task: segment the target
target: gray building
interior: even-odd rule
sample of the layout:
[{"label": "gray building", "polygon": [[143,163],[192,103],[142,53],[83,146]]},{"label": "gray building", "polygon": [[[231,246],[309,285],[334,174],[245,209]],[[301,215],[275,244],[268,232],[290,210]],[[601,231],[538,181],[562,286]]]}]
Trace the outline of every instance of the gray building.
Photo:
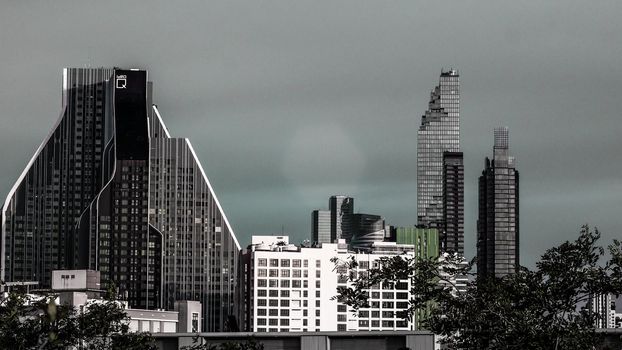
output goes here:
[{"label": "gray building", "polygon": [[458,253],[464,256],[464,173],[463,156],[462,152],[443,152],[443,225],[439,230],[439,241],[441,251]]},{"label": "gray building", "polygon": [[349,246],[353,249],[367,249],[375,242],[383,242],[385,238],[385,221],[381,216],[369,214],[356,213],[351,216],[352,228],[353,235]]},{"label": "gray building", "polygon": [[331,212],[324,210],[314,210],[312,213],[312,243],[331,243]]},{"label": "gray building", "polygon": [[176,300],[193,300],[201,302],[203,308],[201,324],[203,331],[223,331],[233,324],[235,287],[240,246],[188,139],[171,137],[151,99],[151,86],[146,71],[99,68],[89,69],[64,69],[62,108],[61,116],[26,167],[9,194],[2,210],[0,277],[6,281],[37,281],[43,289],[50,286],[51,271],[57,269],[86,269],[100,271],[102,290],[114,285],[119,296],[134,308],[173,308]]},{"label": "gray building", "polygon": [[351,217],[354,211],[354,198],[342,195],[330,196],[329,203],[329,207],[331,218],[331,242],[337,242],[338,239],[345,239],[348,244],[352,238]]},{"label": "gray building", "polygon": [[509,136],[507,126],[494,129],[494,156],[492,160],[487,157],[485,161],[485,168],[479,179],[479,215],[477,225],[478,232],[477,251],[478,257],[477,270],[480,277],[491,276],[502,277],[517,271],[519,264],[519,173],[515,167],[515,158],[509,153]]},{"label": "gray building", "polygon": [[[418,132],[417,147],[417,223],[419,227],[437,228],[441,234],[441,249],[463,252],[459,242],[463,240],[463,231],[458,226],[463,217],[456,217],[454,221],[447,226],[452,231],[445,235],[445,218],[449,211],[450,215],[464,215],[460,211],[456,211],[446,205],[445,201],[444,184],[459,184],[463,179],[463,170],[454,172],[457,160],[454,154],[449,159],[444,158],[445,152],[460,152],[460,89],[459,74],[457,70],[451,69],[447,71],[441,71],[438,85],[432,90],[428,109],[422,117]],[[457,201],[452,204],[456,208],[463,206],[463,189],[458,186],[450,188],[449,196]],[[455,178],[448,181],[444,178],[447,167],[452,171],[452,176],[462,176],[462,179]],[[451,160],[451,164],[446,164],[445,160]]]}]

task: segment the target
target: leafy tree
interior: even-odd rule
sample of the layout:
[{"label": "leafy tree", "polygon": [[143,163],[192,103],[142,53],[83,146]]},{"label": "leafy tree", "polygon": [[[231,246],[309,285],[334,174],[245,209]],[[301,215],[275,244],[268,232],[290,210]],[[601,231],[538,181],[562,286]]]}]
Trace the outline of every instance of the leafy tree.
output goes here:
[{"label": "leafy tree", "polygon": [[85,306],[82,312],[78,312],[73,307],[65,305],[55,305],[55,295],[50,295],[34,297],[17,293],[12,293],[0,298],[0,349],[64,349],[68,348],[87,349],[119,349],[148,350],[155,349],[153,338],[149,333],[129,333],[129,319],[119,302],[111,300],[104,300],[90,303]]},{"label": "leafy tree", "polygon": [[[521,267],[517,273],[501,278],[491,277],[476,279],[468,283],[465,292],[457,292],[454,283],[456,276],[470,275],[474,261],[464,266],[459,265],[462,257],[447,255],[442,260],[393,257],[382,259],[380,268],[370,270],[368,275],[350,279],[351,286],[338,289],[336,299],[356,309],[368,307],[368,289],[372,284],[393,283],[400,280],[410,280],[412,286],[408,309],[401,311],[400,316],[411,320],[419,309],[432,305],[433,312],[422,321],[423,327],[441,336],[443,343],[451,349],[591,349],[601,341],[594,328],[595,318],[601,316],[584,307],[592,296],[610,293],[616,296],[622,294],[622,243],[616,239],[608,248],[608,257],[604,248],[597,245],[600,235],[597,229],[592,230],[587,225],[582,227],[579,237],[575,240],[547,250],[533,270]],[[351,268],[354,261],[344,262],[338,268]]]}]

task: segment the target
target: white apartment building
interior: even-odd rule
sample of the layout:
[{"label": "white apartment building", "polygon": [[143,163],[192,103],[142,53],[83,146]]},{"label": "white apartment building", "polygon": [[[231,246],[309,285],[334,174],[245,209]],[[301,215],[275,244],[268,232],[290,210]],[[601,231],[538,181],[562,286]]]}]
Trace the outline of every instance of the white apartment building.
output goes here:
[{"label": "white apartment building", "polygon": [[[382,254],[348,252],[346,242],[342,240],[336,244],[323,243],[318,247],[300,247],[290,244],[287,236],[253,236],[252,243],[247,251],[242,257],[241,274],[245,280],[241,282],[244,307],[240,310],[243,330],[255,332],[304,332],[327,331],[390,330],[414,330],[415,322],[402,320],[395,312],[408,308],[410,282],[406,279],[393,286],[372,286],[369,291],[370,297],[370,308],[361,309],[356,314],[348,307],[333,299],[337,294],[337,286],[346,286],[347,274],[365,274],[370,267],[377,267],[377,260],[384,256],[399,254],[412,257],[415,250],[401,249],[384,249]],[[335,263],[330,260],[336,258],[345,262],[351,255],[358,261],[358,267],[350,272],[345,268],[337,269]]]}]

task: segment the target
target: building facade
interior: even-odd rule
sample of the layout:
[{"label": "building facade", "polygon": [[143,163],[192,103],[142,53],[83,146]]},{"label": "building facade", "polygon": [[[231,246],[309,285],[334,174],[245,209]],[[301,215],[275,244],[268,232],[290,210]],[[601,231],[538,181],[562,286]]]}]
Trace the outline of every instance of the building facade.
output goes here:
[{"label": "building facade", "polygon": [[450,252],[464,255],[464,173],[463,156],[462,152],[443,152],[443,224],[439,229],[441,249],[444,252]]},{"label": "building facade", "polygon": [[478,277],[491,276],[502,277],[517,271],[519,264],[519,174],[515,166],[515,158],[509,153],[509,135],[507,127],[495,128],[494,135],[494,156],[492,160],[486,157],[485,168],[479,179],[479,213],[477,225],[478,232],[477,253],[477,265]]},{"label": "building facade", "polygon": [[[376,285],[370,286],[370,308],[362,308],[354,315],[351,308],[334,300],[338,286],[348,286],[348,276],[367,273],[368,269],[379,267],[379,258],[390,256],[414,257],[418,250],[416,245],[399,245],[394,242],[375,242],[366,253],[348,251],[348,246],[343,239],[338,242],[309,248],[295,246],[286,240],[271,240],[265,237],[254,237],[253,242],[242,256],[243,283],[245,287],[241,303],[245,305],[239,318],[244,320],[243,330],[251,332],[308,332],[335,331],[414,330],[417,319],[407,321],[398,316],[398,312],[408,308],[410,280],[401,280],[392,287]],[[350,269],[338,261],[344,262],[353,257],[358,263],[355,269]],[[436,238],[425,251],[438,244],[438,235]]]},{"label": "building facade", "polygon": [[9,194],[2,210],[2,235],[0,277],[6,281],[38,281],[41,287],[49,287],[51,271],[55,269],[87,269],[100,271],[103,290],[110,287],[133,308],[173,308],[176,300],[194,300],[202,303],[202,331],[223,331],[234,322],[234,303],[239,244],[188,139],[171,137],[151,99],[151,84],[148,80],[146,71],[99,68],[90,69],[65,69],[63,75],[62,115],[33,157]]},{"label": "building facade", "polygon": [[312,213],[312,243],[331,243],[331,212],[324,210],[314,210]]},{"label": "building facade", "polygon": [[331,215],[331,243],[337,242],[338,239],[345,239],[347,243],[350,241],[352,236],[351,217],[354,211],[354,198],[342,195],[336,195],[329,198],[329,208]]},{"label": "building facade", "polygon": [[439,84],[431,93],[429,108],[422,117],[417,136],[417,224],[422,227],[438,228],[442,230],[443,224],[443,156],[444,152],[460,152],[460,91],[459,74],[457,70],[452,69],[448,71],[442,71],[439,80]]},{"label": "building facade", "polygon": [[351,215],[352,233],[352,238],[350,244],[351,249],[364,249],[376,242],[381,242],[385,240],[385,220],[379,215],[356,213]]}]

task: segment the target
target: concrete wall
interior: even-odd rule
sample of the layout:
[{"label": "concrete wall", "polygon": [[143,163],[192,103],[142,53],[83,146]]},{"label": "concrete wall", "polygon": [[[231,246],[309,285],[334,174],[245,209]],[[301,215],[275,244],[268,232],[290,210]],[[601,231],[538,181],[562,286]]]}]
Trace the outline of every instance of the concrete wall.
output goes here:
[{"label": "concrete wall", "polygon": [[408,348],[412,350],[435,350],[435,338],[432,333],[420,331],[360,331],[358,332],[329,332],[295,333],[206,333],[195,334],[189,333],[163,334],[154,334],[156,344],[160,350],[176,350],[189,345],[196,345],[195,341],[196,337],[205,344],[220,344],[230,342],[240,342],[245,343],[248,339],[253,339],[264,346],[266,350],[362,350],[395,350]]}]

